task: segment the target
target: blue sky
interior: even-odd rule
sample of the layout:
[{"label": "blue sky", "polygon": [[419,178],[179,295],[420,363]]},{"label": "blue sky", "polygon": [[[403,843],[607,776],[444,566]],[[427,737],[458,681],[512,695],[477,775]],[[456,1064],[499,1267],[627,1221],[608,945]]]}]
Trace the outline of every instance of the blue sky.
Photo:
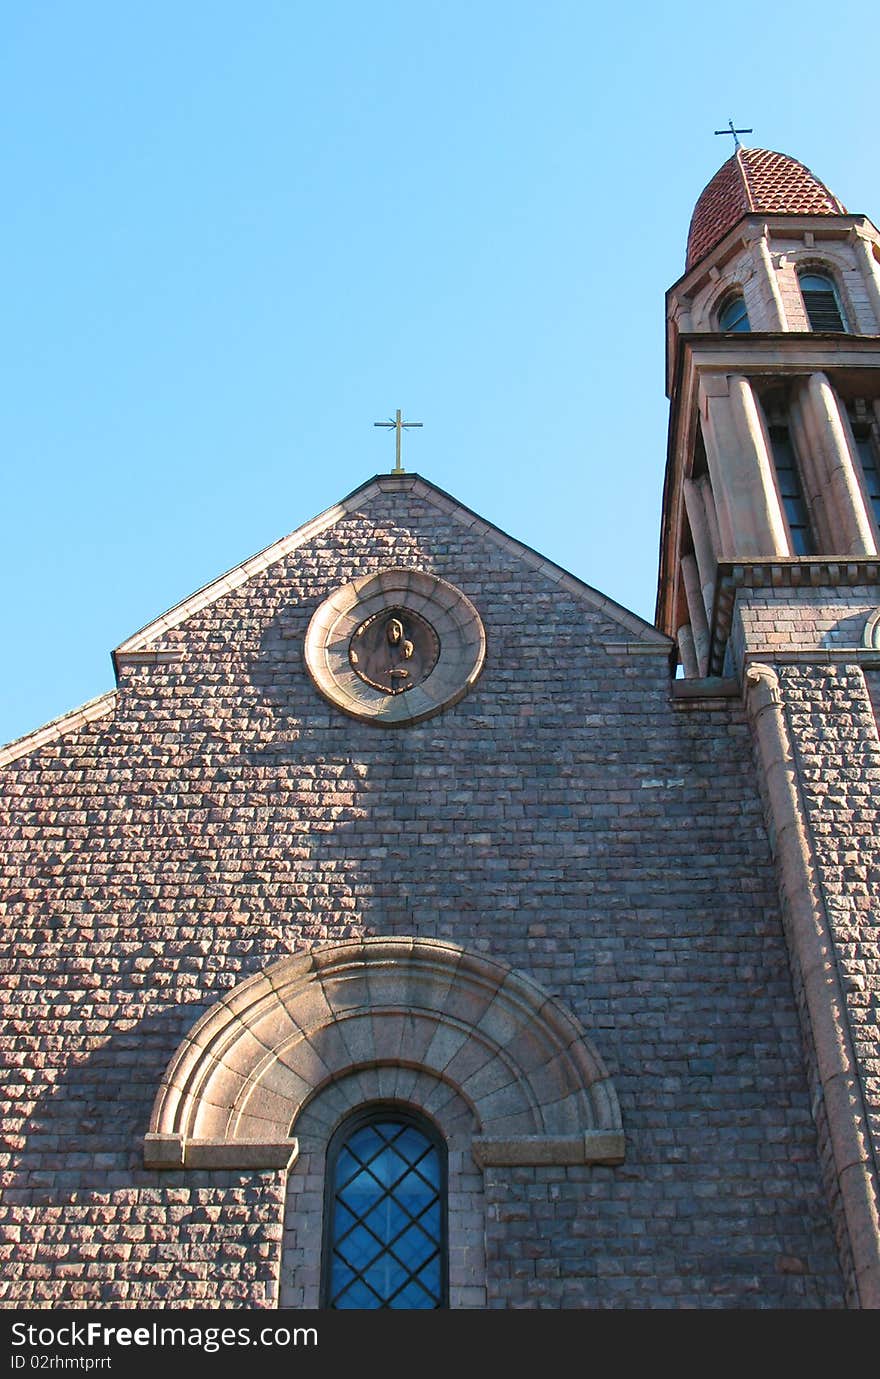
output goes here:
[{"label": "blue sky", "polygon": [[3,301],[1,418],[3,477],[0,741],[8,741],[113,686],[110,650],[142,624],[394,463],[392,437],[372,425],[398,408],[425,425],[406,439],[404,464],[643,616],[653,617],[667,406],[663,391],[664,291],[681,273],[691,207],[732,144],[712,134],[731,117],[756,131],[745,141],[797,155],[854,211],[880,218],[875,143],[877,30],[864,3],[818,3],[599,7],[572,3],[263,3],[93,3],[7,4],[0,43]]}]

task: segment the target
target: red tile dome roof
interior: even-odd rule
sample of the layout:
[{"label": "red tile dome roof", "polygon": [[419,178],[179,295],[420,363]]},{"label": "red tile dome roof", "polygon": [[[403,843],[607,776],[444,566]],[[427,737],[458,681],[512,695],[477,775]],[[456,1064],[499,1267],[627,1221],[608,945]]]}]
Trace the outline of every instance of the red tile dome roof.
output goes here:
[{"label": "red tile dome roof", "polygon": [[754,213],[763,214],[820,215],[846,214],[846,208],[807,167],[787,155],[760,149],[739,147],[728,161],[724,163],[700,195],[692,217],[688,239],[686,266],[687,272],[721,240],[743,215]]}]

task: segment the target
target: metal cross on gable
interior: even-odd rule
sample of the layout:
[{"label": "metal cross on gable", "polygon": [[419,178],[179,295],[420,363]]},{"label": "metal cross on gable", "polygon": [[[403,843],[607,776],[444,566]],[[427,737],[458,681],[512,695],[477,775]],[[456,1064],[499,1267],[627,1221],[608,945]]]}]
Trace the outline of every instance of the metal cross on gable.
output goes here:
[{"label": "metal cross on gable", "polygon": [[745,128],[736,129],[732,118],[728,123],[728,128],[714,131],[715,135],[726,135],[731,134],[734,139],[735,149],[741,146],[738,135],[744,133],[749,133],[754,132],[752,128],[745,129]]},{"label": "metal cross on gable", "polygon": [[401,437],[403,429],[420,428],[424,425],[420,422],[406,422],[401,419],[401,409],[397,409],[395,420],[375,422],[374,427],[392,428],[396,430],[396,461],[393,473],[404,473],[401,461]]}]

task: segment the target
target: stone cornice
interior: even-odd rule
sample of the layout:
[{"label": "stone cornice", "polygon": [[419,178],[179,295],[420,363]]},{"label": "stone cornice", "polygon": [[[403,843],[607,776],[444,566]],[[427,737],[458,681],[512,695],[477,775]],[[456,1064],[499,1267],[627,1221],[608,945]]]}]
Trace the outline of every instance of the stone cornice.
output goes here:
[{"label": "stone cornice", "polygon": [[297,1139],[259,1140],[189,1139],[179,1134],[146,1134],[144,1146],[144,1164],[146,1168],[156,1170],[286,1170],[296,1162],[299,1150]]},{"label": "stone cornice", "polygon": [[599,644],[607,654],[612,655],[630,656],[637,655],[652,655],[668,658],[672,650],[672,644],[669,638],[663,637],[662,641],[649,642],[645,641],[605,642]]},{"label": "stone cornice", "polygon": [[121,667],[128,666],[172,664],[183,660],[183,652],[179,649],[144,649],[146,650],[114,651],[113,656],[117,677]]},{"label": "stone cornice", "polygon": [[696,709],[724,708],[729,707],[732,699],[738,699],[740,693],[738,681],[732,678],[724,679],[715,676],[697,679],[676,679],[671,682],[671,703],[674,710],[681,711]]},{"label": "stone cornice", "polygon": [[744,666],[770,661],[775,665],[837,665],[841,664],[858,665],[865,669],[880,669],[880,651],[859,646],[840,645],[833,648],[808,648],[785,650],[776,648],[745,652],[742,658]]},{"label": "stone cornice", "polygon": [[752,332],[733,335],[706,331],[683,334],[679,338],[680,351],[679,386],[693,369],[704,368],[748,374],[781,372],[787,376],[799,369],[810,372],[848,367],[875,367],[880,360],[880,336],[834,332]]},{"label": "stone cornice", "polygon": [[[736,593],[742,589],[789,588],[793,590],[851,587],[880,584],[880,560],[876,557],[852,557],[843,559],[818,556],[799,558],[774,557],[735,562],[720,561],[717,567],[709,663],[710,674],[720,675],[730,631]],[[876,659],[878,653],[874,647],[823,649],[806,652],[807,658],[817,661],[841,659],[842,654],[849,660]],[[772,659],[781,659],[774,651]]]},{"label": "stone cornice", "polygon": [[752,242],[763,233],[771,239],[802,239],[805,231],[811,232],[818,241],[846,240],[854,231],[876,241],[877,229],[865,214],[807,214],[789,215],[746,212],[715,246],[671,285],[666,294],[667,304],[671,297],[692,298],[704,283],[712,267],[722,265],[746,243]]}]

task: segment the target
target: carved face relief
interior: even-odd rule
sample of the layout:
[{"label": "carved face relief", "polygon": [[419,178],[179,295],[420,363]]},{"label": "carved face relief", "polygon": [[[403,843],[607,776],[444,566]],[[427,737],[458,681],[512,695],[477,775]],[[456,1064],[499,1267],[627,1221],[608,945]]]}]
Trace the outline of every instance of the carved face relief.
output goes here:
[{"label": "carved face relief", "polygon": [[396,607],[373,615],[359,626],[352,637],[349,648],[349,658],[352,668],[366,683],[391,694],[403,693],[420,684],[432,672],[440,653],[439,638],[431,625],[418,614]]},{"label": "carved face relief", "polygon": [[485,660],[486,634],[478,611],[462,591],[426,571],[392,567],[357,580],[330,593],[312,616],[304,647],[305,662],[315,686],[331,703],[351,716],[385,727],[405,727],[422,721],[456,704],[478,679]]}]

